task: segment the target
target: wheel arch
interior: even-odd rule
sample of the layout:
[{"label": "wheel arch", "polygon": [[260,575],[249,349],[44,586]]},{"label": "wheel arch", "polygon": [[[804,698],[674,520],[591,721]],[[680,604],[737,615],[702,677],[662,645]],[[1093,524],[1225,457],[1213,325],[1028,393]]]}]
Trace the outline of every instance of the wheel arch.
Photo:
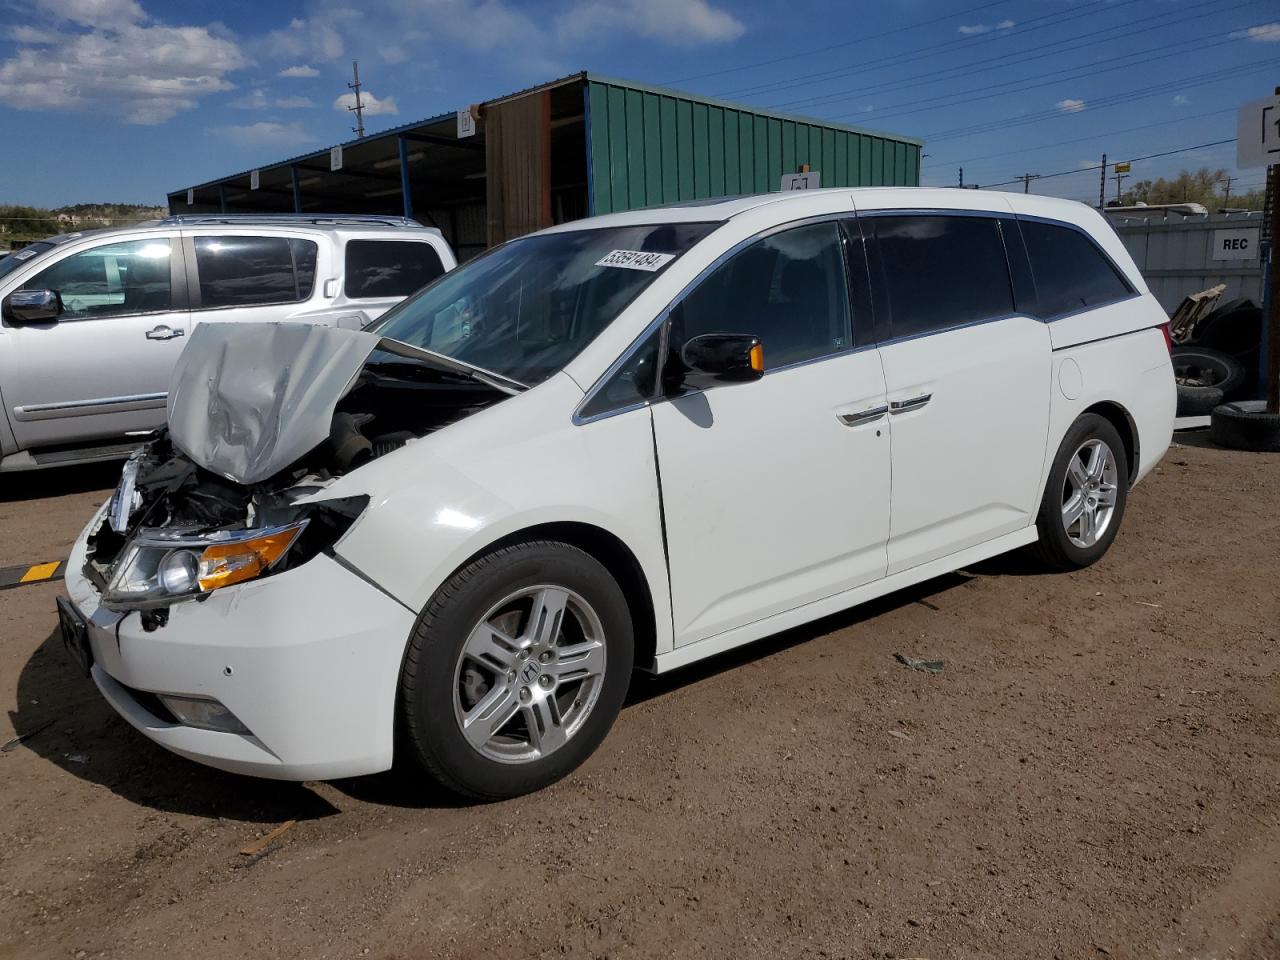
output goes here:
[{"label": "wheel arch", "polygon": [[499,549],[519,543],[541,540],[554,540],[580,549],[602,564],[618,583],[626,598],[634,630],[635,656],[634,661],[637,668],[652,671],[656,654],[657,636],[656,617],[652,589],[642,566],[632,550],[615,534],[597,525],[580,521],[552,521],[521,528],[487,544],[474,552],[455,568],[442,582],[446,582],[458,571],[482,556]]},{"label": "wheel arch", "polygon": [[1113,425],[1124,443],[1128,477],[1130,488],[1135,483],[1140,463],[1139,437],[1135,421],[1129,411],[1120,403],[1108,400],[1095,403],[1082,411],[1080,416],[1092,413],[1101,416]]}]

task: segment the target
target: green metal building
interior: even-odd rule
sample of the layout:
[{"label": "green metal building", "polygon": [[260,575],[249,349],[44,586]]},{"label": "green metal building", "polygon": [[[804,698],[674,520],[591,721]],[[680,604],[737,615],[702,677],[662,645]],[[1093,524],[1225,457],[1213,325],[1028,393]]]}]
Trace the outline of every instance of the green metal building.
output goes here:
[{"label": "green metal building", "polygon": [[507,238],[580,217],[666,203],[781,190],[782,176],[806,170],[818,173],[821,186],[919,185],[921,140],[789,115],[584,72],[425,120],[172,192],[169,196],[170,212],[272,212],[377,213],[409,216],[439,227],[464,258]]}]

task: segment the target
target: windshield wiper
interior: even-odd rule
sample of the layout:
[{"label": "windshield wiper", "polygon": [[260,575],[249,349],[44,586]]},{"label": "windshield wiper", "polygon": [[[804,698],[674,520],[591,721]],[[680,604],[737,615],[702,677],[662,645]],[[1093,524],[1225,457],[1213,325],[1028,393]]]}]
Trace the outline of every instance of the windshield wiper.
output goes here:
[{"label": "windshield wiper", "polygon": [[529,389],[529,385],[495,372],[469,364],[451,357],[397,340],[384,337],[379,342],[378,349],[400,357],[422,361],[436,366],[446,371],[462,375],[510,395],[514,395]]}]

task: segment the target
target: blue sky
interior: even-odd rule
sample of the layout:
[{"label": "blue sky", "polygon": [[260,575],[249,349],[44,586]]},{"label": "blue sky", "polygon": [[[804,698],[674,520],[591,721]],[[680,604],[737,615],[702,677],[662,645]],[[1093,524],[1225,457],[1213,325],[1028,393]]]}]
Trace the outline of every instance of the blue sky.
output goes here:
[{"label": "blue sky", "polygon": [[[1273,0],[931,0],[740,2],[732,0],[343,0],[219,0],[0,0],[0,201],[52,206],[83,201],[163,202],[167,191],[350,138],[351,118],[342,103],[353,57],[361,62],[370,132],[432,115],[582,69],[922,138],[926,141],[923,183],[952,185],[962,164],[966,182],[990,185],[1029,173],[1059,174],[1033,183],[1032,191],[1097,201],[1098,172],[1082,170],[1105,152],[1116,161],[1232,138],[1238,103],[1270,94],[1280,79],[1280,13]],[[1202,166],[1234,168],[1233,143],[1134,163],[1135,179]],[[1260,185],[1262,170],[1246,170],[1233,191]]]}]

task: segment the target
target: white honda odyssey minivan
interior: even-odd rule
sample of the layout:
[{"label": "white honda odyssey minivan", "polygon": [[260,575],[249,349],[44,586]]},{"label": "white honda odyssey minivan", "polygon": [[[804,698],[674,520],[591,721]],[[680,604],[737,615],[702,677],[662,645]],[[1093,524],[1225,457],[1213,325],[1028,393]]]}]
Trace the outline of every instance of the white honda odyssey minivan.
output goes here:
[{"label": "white honda odyssey minivan", "polygon": [[168,390],[168,432],[127,463],[119,488],[76,541],[59,610],[64,640],[110,702],[136,729],[173,752],[226,770],[284,779],[337,778],[388,769],[397,743],[403,758],[462,795],[495,799],[537,789],[572,771],[598,747],[620,711],[634,667],[661,673],[1009,550],[1030,546],[1048,566],[1070,570],[1098,561],[1118,534],[1130,488],[1156,464],[1170,443],[1175,397],[1165,315],[1110,226],[1091,208],[1056,199],[957,190],[867,188],[776,194],[614,214],[559,226],[506,244],[442,277],[364,331],[293,324],[203,324],[195,330]]}]

